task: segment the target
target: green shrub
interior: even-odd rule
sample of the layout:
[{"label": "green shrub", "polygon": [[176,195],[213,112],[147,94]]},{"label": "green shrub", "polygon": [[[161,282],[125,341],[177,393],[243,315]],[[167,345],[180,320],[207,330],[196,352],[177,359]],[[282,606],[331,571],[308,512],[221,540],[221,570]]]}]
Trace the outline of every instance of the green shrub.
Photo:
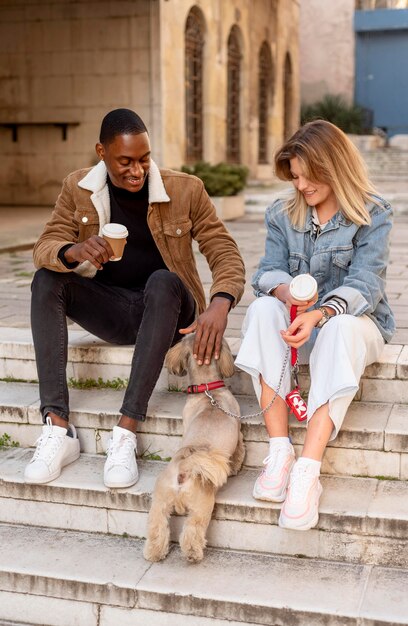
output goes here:
[{"label": "green shrub", "polygon": [[235,194],[244,189],[249,172],[248,168],[244,166],[224,163],[219,163],[216,165],[212,165],[207,162],[201,161],[191,166],[183,165],[182,171],[196,176],[203,181],[207,193],[211,196],[230,196]]},{"label": "green shrub", "polygon": [[326,95],[322,100],[310,105],[303,105],[301,111],[301,124],[318,119],[324,119],[334,124],[347,133],[356,134],[366,134],[372,130],[365,128],[365,113],[363,109],[356,105],[348,105],[340,95]]}]

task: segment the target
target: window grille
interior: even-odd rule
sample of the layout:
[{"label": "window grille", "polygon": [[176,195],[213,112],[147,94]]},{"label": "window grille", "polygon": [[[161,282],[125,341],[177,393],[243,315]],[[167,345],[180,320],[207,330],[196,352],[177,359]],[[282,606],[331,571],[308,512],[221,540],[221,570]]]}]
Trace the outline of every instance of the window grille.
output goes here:
[{"label": "window grille", "polygon": [[198,161],[203,159],[203,65],[204,31],[202,19],[195,12],[191,11],[187,19],[185,31],[185,89],[186,111],[186,158],[187,162],[191,162]]},{"label": "window grille", "polygon": [[288,52],[285,59],[284,82],[284,138],[287,139],[291,136],[292,132],[292,125],[293,85],[292,66],[290,57]]},{"label": "window grille", "polygon": [[236,163],[240,162],[240,94],[241,72],[241,62],[242,56],[237,32],[233,27],[228,39],[227,93],[227,158],[228,162]]},{"label": "window grille", "polygon": [[259,71],[258,100],[258,115],[259,119],[258,140],[258,163],[268,163],[268,118],[270,102],[270,95],[272,87],[272,64],[270,50],[268,45],[265,41],[261,47],[259,55]]},{"label": "window grille", "polygon": [[408,8],[408,0],[355,0],[355,10],[364,10],[387,9],[403,9]]}]

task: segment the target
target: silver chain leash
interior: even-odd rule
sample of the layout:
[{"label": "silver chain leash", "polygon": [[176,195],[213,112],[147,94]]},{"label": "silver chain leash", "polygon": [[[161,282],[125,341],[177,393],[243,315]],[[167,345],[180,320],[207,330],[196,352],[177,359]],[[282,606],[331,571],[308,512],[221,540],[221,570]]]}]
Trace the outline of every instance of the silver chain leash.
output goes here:
[{"label": "silver chain leash", "polygon": [[262,415],[269,410],[275,401],[280,389],[282,383],[288,363],[290,353],[290,349],[288,346],[286,353],[280,377],[279,382],[273,397],[269,404],[263,409],[256,413],[251,414],[242,416],[233,413],[225,409],[216,401],[208,390],[205,390],[205,394],[210,400],[211,405],[216,407],[224,413],[230,416],[241,420],[256,417]]}]

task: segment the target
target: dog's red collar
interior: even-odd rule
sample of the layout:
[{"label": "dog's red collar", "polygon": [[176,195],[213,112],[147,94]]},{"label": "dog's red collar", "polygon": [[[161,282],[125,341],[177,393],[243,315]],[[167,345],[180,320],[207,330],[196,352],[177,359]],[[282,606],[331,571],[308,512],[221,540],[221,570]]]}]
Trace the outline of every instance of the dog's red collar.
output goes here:
[{"label": "dog's red collar", "polygon": [[191,394],[196,393],[203,393],[203,392],[225,387],[225,385],[224,381],[220,380],[219,381],[215,381],[198,385],[192,385],[188,386],[187,391],[187,393]]}]

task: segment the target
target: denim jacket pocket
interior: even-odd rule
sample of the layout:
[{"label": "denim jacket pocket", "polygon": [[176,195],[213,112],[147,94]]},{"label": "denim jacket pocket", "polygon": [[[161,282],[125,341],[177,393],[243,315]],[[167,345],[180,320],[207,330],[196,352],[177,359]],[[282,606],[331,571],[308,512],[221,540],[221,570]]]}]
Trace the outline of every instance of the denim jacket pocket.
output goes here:
[{"label": "denim jacket pocket", "polygon": [[310,265],[308,259],[302,255],[295,253],[290,253],[289,260],[289,272],[293,277],[300,274],[309,273],[310,269]]},{"label": "denim jacket pocket", "polygon": [[337,249],[333,250],[332,254],[333,274],[333,283],[336,285],[340,285],[343,283],[344,279],[348,273],[349,267],[352,260],[354,250],[352,246],[345,248]]}]

